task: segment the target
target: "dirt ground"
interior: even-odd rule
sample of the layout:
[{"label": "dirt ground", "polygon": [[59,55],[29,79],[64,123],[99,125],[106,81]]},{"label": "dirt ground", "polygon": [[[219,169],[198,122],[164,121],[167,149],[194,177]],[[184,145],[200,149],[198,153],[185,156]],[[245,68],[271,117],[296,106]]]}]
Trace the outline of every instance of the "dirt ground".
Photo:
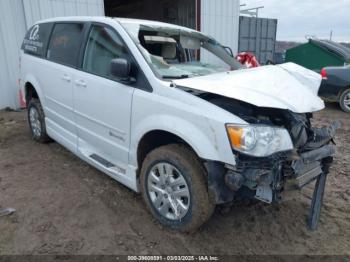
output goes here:
[{"label": "dirt ground", "polygon": [[230,208],[218,208],[209,222],[193,235],[185,235],[168,230],[159,225],[146,210],[141,197],[112,179],[86,164],[56,143],[38,144],[31,139],[26,120],[26,112],[0,112],[0,207],[13,207],[17,211],[10,216],[0,217],[0,254],[136,254],[140,255],[149,254],[206,254],[210,255],[242,254],[350,254],[350,135],[350,115],[340,111],[336,105],[328,105],[327,109],[315,115],[315,123],[319,125],[326,124],[336,119],[340,119],[344,125],[337,135],[337,152],[334,165],[328,178],[323,208],[318,230],[314,233],[307,230],[306,223],[313,187],[309,186],[301,191],[286,192],[285,201],[278,205],[270,205],[262,203],[248,204],[241,202],[237,203]]}]

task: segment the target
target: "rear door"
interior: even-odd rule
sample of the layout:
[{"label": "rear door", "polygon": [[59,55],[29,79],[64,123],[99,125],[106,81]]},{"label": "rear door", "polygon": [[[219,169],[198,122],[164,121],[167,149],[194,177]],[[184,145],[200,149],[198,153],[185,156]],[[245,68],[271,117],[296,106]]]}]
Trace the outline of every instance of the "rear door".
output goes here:
[{"label": "rear door", "polygon": [[121,80],[114,77],[110,74],[110,64],[112,59],[117,58],[123,58],[130,59],[130,55],[119,34],[112,28],[106,25],[92,23],[87,39],[81,66],[81,70],[75,74],[74,81],[74,95],[75,113],[78,135],[78,149],[83,156],[101,167],[115,172],[116,176],[121,175],[125,175],[127,170],[130,135],[130,121],[132,98],[134,90],[133,86],[122,83]]},{"label": "rear door", "polygon": [[45,106],[46,122],[48,134],[56,140],[64,145],[72,151],[76,151],[77,139],[77,135],[74,117],[73,94],[73,75],[78,63],[79,55],[79,50],[81,46],[84,28],[84,23],[65,23],[57,23],[54,25],[47,51],[47,56],[40,68],[42,83],[45,99]]}]

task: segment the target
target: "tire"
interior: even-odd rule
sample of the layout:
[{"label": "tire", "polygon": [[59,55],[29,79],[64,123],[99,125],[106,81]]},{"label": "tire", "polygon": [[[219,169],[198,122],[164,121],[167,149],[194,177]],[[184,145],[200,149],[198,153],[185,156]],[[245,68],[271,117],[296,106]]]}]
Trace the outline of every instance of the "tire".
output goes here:
[{"label": "tire", "polygon": [[[191,150],[184,146],[176,144],[165,145],[150,152],[146,157],[142,165],[140,179],[142,196],[148,208],[154,217],[162,224],[170,228],[183,232],[191,233],[195,231],[204,223],[209,219],[215,209],[215,205],[210,201],[206,183],[206,171],[196,155]],[[159,180],[163,171],[169,174],[168,186],[164,186],[163,191],[157,191],[160,187],[161,181],[154,185],[152,174],[159,175]],[[167,199],[163,193],[163,205],[157,200],[162,196],[162,192],[169,193]],[[167,215],[162,214],[163,207],[166,207],[166,201],[169,206]],[[177,188],[170,192],[166,192],[170,187]],[[176,186],[176,184],[180,184],[185,182],[187,186]],[[158,186],[156,191],[152,191],[155,185]],[[174,206],[170,203],[175,203],[177,211],[175,211]],[[176,168],[169,172],[171,167]],[[188,192],[188,196],[182,196],[187,194],[183,192]],[[177,196],[180,191],[181,197]],[[164,168],[160,172],[160,167]],[[157,204],[161,204],[159,208]],[[187,210],[184,209],[185,205]]]},{"label": "tire", "polygon": [[35,98],[33,98],[29,101],[28,108],[28,121],[32,136],[33,139],[38,142],[42,143],[46,143],[50,141],[51,140],[47,134],[46,130],[45,117],[43,109],[39,100]]},{"label": "tire", "polygon": [[344,112],[350,113],[350,88],[342,92],[341,96],[340,94],[339,104],[341,108]]}]

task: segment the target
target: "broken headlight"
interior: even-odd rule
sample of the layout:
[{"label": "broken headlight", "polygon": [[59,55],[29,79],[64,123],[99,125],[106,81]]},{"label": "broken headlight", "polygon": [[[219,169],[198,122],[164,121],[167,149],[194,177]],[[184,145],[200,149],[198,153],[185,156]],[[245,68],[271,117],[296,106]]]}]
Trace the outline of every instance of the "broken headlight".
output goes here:
[{"label": "broken headlight", "polygon": [[277,152],[290,150],[293,149],[293,144],[290,136],[287,130],[283,128],[274,127],[263,125],[254,125],[250,124],[244,125],[227,124],[226,128],[230,141],[232,148],[240,152],[250,155],[260,157],[265,157]]}]

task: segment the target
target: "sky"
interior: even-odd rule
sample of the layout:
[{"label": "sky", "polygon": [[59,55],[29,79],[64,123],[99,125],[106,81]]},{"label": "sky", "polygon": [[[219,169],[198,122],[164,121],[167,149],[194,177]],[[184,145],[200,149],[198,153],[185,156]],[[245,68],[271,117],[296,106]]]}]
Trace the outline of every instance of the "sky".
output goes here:
[{"label": "sky", "polygon": [[331,29],[333,32],[333,40],[341,42],[350,42],[350,0],[240,0],[240,4],[247,4],[242,9],[260,6],[264,6],[264,8],[259,10],[259,17],[278,18],[277,40],[284,41],[306,41],[305,37],[306,35],[313,36],[324,39],[329,39]]}]

